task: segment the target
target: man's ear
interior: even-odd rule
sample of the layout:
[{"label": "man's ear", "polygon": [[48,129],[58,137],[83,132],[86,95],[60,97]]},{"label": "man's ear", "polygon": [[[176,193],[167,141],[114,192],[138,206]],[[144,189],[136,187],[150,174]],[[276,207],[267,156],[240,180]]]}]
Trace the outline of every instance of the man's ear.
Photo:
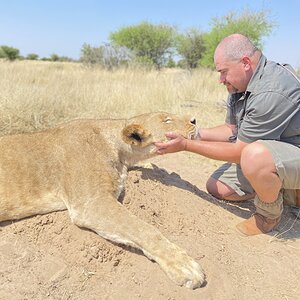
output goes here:
[{"label": "man's ear", "polygon": [[125,143],[132,145],[139,146],[143,146],[147,140],[148,140],[151,135],[151,133],[146,130],[142,125],[136,124],[131,124],[127,126],[122,130],[122,138]]},{"label": "man's ear", "polygon": [[250,71],[249,70],[251,67],[251,61],[249,57],[245,56],[242,58],[242,62],[244,65],[244,67],[246,71]]}]

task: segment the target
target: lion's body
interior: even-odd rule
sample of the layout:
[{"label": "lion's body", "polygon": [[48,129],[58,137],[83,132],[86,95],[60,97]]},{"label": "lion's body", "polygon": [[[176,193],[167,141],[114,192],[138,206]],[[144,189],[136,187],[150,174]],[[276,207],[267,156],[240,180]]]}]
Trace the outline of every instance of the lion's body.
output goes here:
[{"label": "lion's body", "polygon": [[91,229],[103,237],[115,242],[133,246],[142,250],[146,256],[156,261],[177,284],[185,285],[191,288],[199,287],[203,283],[204,277],[200,266],[183,251],[163,237],[158,230],[140,220],[125,209],[117,200],[123,188],[128,168],[141,160],[146,159],[154,155],[154,147],[153,142],[163,140],[165,131],[176,131],[185,136],[195,134],[195,126],[188,119],[162,113],[144,114],[128,120],[78,120],[67,123],[55,128],[36,133],[0,137],[0,221],[18,219],[38,214],[67,209],[73,222],[78,226]]},{"label": "lion's body", "polygon": [[[101,193],[101,189],[109,189],[110,193],[115,194],[118,189],[119,177],[122,167],[118,157],[118,147],[112,143],[106,142],[113,137],[120,135],[122,128],[113,128],[114,122],[106,121],[79,120],[71,122],[57,128],[51,129],[37,133],[0,137],[0,149],[1,153],[0,162],[0,221],[20,218],[67,208],[66,204],[67,198],[82,197],[92,194],[94,189]],[[105,137],[105,130],[99,131],[103,122],[111,128]]]}]

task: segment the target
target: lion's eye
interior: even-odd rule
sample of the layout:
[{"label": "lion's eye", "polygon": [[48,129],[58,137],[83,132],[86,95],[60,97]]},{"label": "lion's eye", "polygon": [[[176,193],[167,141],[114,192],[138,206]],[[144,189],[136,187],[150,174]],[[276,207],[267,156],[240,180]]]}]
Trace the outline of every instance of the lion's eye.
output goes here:
[{"label": "lion's eye", "polygon": [[165,124],[166,122],[167,124],[172,122],[172,118],[168,117],[164,120]]}]

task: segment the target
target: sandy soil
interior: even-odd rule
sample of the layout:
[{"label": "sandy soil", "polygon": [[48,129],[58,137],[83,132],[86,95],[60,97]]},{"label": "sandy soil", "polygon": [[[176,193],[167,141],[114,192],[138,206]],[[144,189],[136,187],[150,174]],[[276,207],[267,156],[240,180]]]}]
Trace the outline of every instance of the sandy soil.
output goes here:
[{"label": "sandy soil", "polygon": [[213,199],[205,191],[205,181],[215,167],[212,163],[196,155],[187,153],[180,153],[156,158],[152,160],[153,168],[138,167],[129,173],[123,204],[133,213],[155,226],[169,239],[183,248],[203,266],[207,277],[207,283],[204,287],[194,290],[176,286],[164,273],[157,264],[150,261],[139,252],[112,244],[89,231],[80,229],[70,222],[67,212],[59,212],[30,218],[16,222],[0,223],[0,299],[156,299],[212,299],[216,300],[221,299],[300,299],[300,223],[286,206],[284,213],[284,217],[277,232],[250,238],[241,237],[235,230],[235,225],[252,214],[254,207],[252,202],[234,205]]}]

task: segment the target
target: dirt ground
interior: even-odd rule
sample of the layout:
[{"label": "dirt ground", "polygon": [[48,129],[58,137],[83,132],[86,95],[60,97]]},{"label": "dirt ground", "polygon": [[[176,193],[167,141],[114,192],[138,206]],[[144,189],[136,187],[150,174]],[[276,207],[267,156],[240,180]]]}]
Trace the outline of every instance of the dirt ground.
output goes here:
[{"label": "dirt ground", "polygon": [[235,205],[217,200],[208,195],[205,190],[206,179],[216,166],[207,160],[191,153],[178,153],[152,159],[152,168],[144,167],[137,167],[129,173],[123,203],[130,211],[157,228],[170,240],[185,249],[205,270],[207,283],[204,287],[194,290],[174,285],[157,264],[149,260],[139,252],[112,244],[92,232],[80,229],[70,222],[67,212],[59,212],[30,218],[16,222],[0,223],[0,299],[18,300],[33,299],[160,299],[214,299],[238,300],[247,299],[300,299],[300,221],[285,207],[283,219],[277,231],[270,234],[247,238],[240,236],[234,228],[237,223],[250,216],[254,208],[252,201]]}]

